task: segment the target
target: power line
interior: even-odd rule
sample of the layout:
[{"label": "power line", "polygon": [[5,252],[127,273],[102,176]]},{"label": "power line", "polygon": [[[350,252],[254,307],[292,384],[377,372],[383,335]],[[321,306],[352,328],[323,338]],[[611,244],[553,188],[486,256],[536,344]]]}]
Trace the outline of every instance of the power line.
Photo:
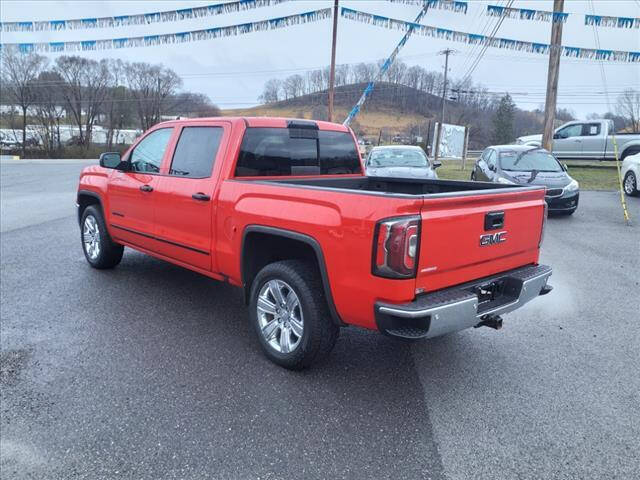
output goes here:
[{"label": "power line", "polygon": [[[477,67],[482,58],[487,50],[489,46],[490,42],[486,42],[476,59],[467,72],[463,77],[463,83],[469,79]],[[494,28],[490,36],[490,41],[494,38],[503,23],[505,16],[500,17],[499,21]],[[510,8],[513,4],[514,0],[509,0],[509,1],[505,8]]]}]

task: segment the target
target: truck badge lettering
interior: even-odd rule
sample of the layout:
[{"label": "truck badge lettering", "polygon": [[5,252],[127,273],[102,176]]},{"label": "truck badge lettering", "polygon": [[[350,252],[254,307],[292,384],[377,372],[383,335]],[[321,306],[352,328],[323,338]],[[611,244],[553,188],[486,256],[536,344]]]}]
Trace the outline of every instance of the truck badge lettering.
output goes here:
[{"label": "truck badge lettering", "polygon": [[493,245],[505,242],[507,240],[506,236],[507,232],[505,231],[492,234],[485,234],[480,236],[480,245],[481,247]]}]

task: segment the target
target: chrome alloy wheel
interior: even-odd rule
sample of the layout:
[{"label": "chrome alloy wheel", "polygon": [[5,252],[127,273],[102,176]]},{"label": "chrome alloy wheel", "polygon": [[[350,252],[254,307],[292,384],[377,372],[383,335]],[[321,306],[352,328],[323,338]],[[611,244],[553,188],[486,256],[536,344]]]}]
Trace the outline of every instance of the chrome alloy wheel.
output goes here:
[{"label": "chrome alloy wheel", "polygon": [[624,183],[624,187],[625,193],[629,194],[627,195],[632,195],[636,189],[636,187],[637,189],[635,176],[631,173],[628,173],[625,178]]},{"label": "chrome alloy wheel", "polygon": [[285,282],[281,280],[274,279],[265,283],[260,290],[257,303],[257,316],[261,333],[268,344],[276,351],[280,353],[289,353],[295,350],[300,343],[303,335],[304,327],[303,315],[299,299],[294,290]]},{"label": "chrome alloy wheel", "polygon": [[85,219],[83,227],[83,243],[86,254],[92,260],[96,260],[100,253],[100,233],[97,221],[93,215],[88,215]]}]

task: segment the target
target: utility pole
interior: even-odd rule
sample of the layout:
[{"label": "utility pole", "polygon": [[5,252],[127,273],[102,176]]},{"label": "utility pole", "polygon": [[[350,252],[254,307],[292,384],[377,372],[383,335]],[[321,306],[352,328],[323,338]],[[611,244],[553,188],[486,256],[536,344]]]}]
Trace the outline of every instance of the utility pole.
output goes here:
[{"label": "utility pole", "polygon": [[455,51],[448,48],[438,53],[445,55],[444,80],[442,96],[442,103],[440,121],[435,144],[434,162],[438,160],[439,150],[441,138],[442,127],[444,122],[446,98],[447,85],[448,71],[448,63],[449,55],[455,53]]},{"label": "utility pole", "polygon": [[330,78],[328,102],[328,121],[333,122],[334,105],[335,71],[336,50],[337,34],[338,18],[339,0],[334,0],[333,23],[333,27],[332,50],[331,55]]},{"label": "utility pole", "polygon": [[543,136],[542,147],[552,152],[554,124],[556,111],[557,93],[559,74],[559,70],[562,38],[563,22],[555,19],[555,13],[563,13],[564,0],[554,0],[552,27],[550,47],[547,85],[545,107]]}]

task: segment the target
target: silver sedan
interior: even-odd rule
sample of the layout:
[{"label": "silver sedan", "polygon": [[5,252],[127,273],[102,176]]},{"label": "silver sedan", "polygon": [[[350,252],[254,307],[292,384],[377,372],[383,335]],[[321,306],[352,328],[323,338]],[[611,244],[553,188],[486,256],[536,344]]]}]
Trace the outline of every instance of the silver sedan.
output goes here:
[{"label": "silver sedan", "polygon": [[439,167],[442,163],[438,162],[432,164],[422,148],[417,146],[379,146],[373,148],[370,152],[365,163],[365,175],[373,177],[412,178],[429,179],[437,179],[435,168]]}]

